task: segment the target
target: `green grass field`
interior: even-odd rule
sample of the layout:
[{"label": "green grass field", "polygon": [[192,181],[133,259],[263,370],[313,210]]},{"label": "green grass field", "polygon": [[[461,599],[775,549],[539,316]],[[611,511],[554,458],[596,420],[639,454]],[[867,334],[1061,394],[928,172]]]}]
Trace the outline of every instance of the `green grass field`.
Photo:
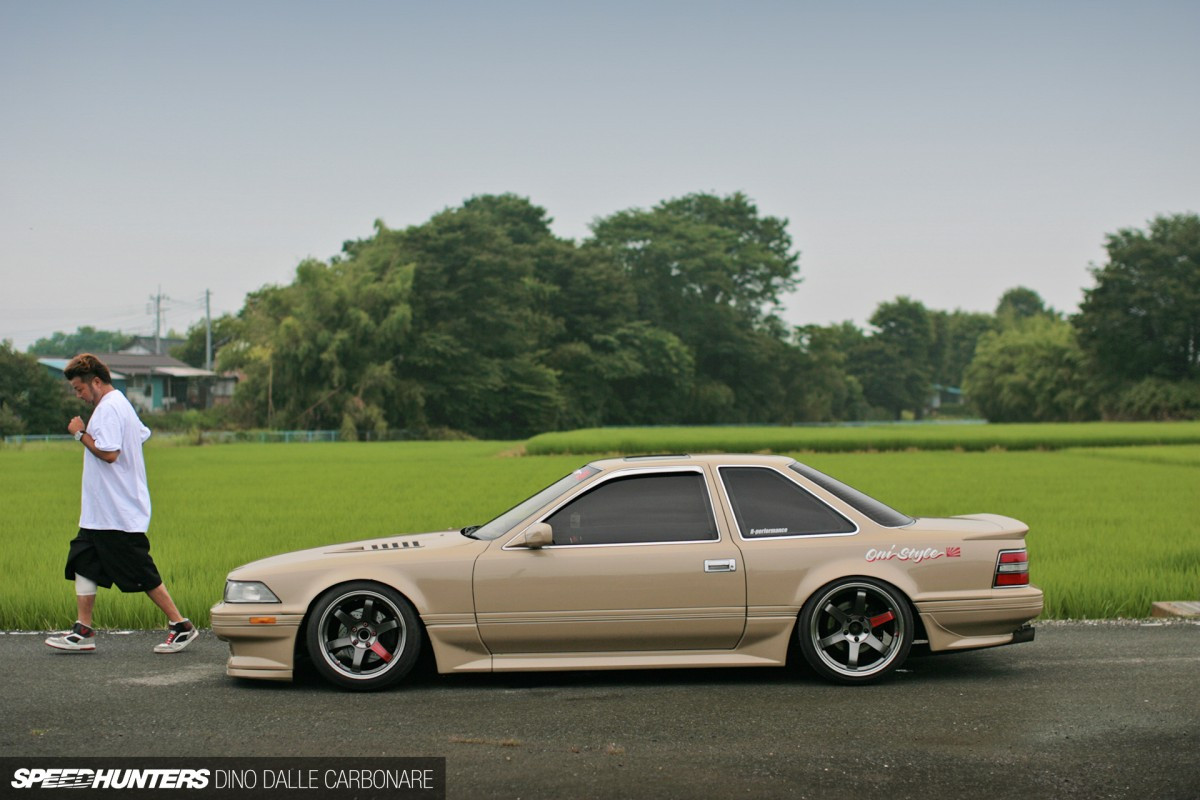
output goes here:
[{"label": "green grass field", "polygon": [[[416,442],[412,443],[182,446],[154,446],[146,450],[155,511],[150,532],[155,558],[183,613],[206,625],[208,608],[219,600],[227,570],[265,555],[332,542],[480,523],[588,460],[578,455],[514,456],[513,442]],[[1046,591],[1048,618],[1145,617],[1153,600],[1200,599],[1200,445],[1175,445],[1111,448],[1079,448],[1048,451],[807,453],[798,457],[917,517],[991,512],[1014,516],[1028,523],[1033,580]],[[0,555],[0,630],[65,628],[74,617],[73,587],[62,575],[67,544],[77,527],[81,452],[73,443],[0,449],[0,499],[7,525]],[[102,627],[159,627],[162,618],[145,597],[101,589],[95,622]]]},{"label": "green grass field", "polygon": [[1160,444],[1200,444],[1200,422],[1158,423],[1136,422],[1100,422],[1092,423],[1034,424],[940,424],[936,423],[878,424],[855,426],[801,426],[604,428],[548,433],[533,437],[525,446],[530,455],[565,454],[699,452],[830,452],[920,450],[1053,450],[1077,447],[1107,447]]}]

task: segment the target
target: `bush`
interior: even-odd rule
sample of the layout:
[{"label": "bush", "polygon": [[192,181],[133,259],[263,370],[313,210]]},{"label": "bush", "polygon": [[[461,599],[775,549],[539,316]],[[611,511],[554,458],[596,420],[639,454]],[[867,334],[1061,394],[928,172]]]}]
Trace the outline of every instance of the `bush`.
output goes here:
[{"label": "bush", "polygon": [[68,421],[75,415],[87,416],[91,409],[75,398],[70,386],[62,377],[62,373],[53,374],[38,363],[33,356],[17,352],[9,340],[0,340],[0,436],[28,434],[65,434]]},{"label": "bush", "polygon": [[1148,378],[1130,386],[1119,393],[1112,408],[1106,409],[1107,416],[1118,419],[1171,421],[1200,419],[1200,381],[1171,381],[1160,378]]},{"label": "bush", "polygon": [[154,431],[168,433],[190,433],[194,430],[228,430],[238,427],[232,423],[230,408],[226,406],[219,406],[203,410],[193,409],[143,415],[143,422]]},{"label": "bush", "polygon": [[974,407],[991,422],[1074,422],[1096,418],[1094,391],[1090,385],[1086,360],[1077,342],[1074,329],[1065,321],[1035,317],[1007,330],[985,334],[980,338],[974,357],[964,376],[963,389]]}]

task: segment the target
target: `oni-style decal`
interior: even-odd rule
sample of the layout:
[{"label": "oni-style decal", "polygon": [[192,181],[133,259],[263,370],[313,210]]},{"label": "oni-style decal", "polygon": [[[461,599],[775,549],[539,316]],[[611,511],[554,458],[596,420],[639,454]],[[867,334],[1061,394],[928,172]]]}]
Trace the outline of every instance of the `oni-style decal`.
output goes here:
[{"label": "oni-style decal", "polygon": [[955,558],[961,557],[961,547],[955,546],[949,546],[944,549],[932,548],[898,548],[894,545],[886,550],[873,548],[866,551],[865,560],[869,562],[890,561],[894,560],[917,563],[939,559],[944,557]]}]

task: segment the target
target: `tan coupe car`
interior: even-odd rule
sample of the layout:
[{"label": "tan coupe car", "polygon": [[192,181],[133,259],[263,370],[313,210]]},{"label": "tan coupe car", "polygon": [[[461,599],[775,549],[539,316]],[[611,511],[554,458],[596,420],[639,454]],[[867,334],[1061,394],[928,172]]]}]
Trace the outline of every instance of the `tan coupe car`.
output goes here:
[{"label": "tan coupe car", "polygon": [[789,457],[753,455],[669,455],[610,459],[589,463],[482,526],[332,545],[268,558],[236,569],[228,575],[223,602],[212,608],[213,629],[231,648],[226,672],[237,677],[290,680],[296,656],[307,654],[323,677],[348,689],[380,689],[402,679],[428,645],[441,673],[470,672],[784,665],[791,641],[816,673],[841,684],[878,680],[904,662],[914,642],[942,652],[1031,641],[1044,596],[1029,580],[1024,523],[990,513],[942,519],[908,517]]}]

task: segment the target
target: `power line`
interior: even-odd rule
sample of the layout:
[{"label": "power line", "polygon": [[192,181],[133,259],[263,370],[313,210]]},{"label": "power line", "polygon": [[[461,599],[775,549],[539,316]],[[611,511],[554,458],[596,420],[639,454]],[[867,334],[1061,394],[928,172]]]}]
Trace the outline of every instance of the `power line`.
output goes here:
[{"label": "power line", "polygon": [[[135,306],[101,309],[94,306],[65,305],[45,306],[0,306],[0,318],[15,325],[0,330],[0,338],[47,338],[57,333],[72,334],[82,327],[92,327],[99,330],[112,330],[133,335],[154,336],[156,340],[155,351],[161,351],[164,331],[176,330],[169,322],[183,313],[188,319],[182,324],[185,331],[200,321],[211,326],[211,290],[206,290],[185,300],[175,300],[163,292],[160,284],[155,293],[150,295],[148,304],[139,309]],[[63,320],[71,320],[75,325],[66,324]]]}]

